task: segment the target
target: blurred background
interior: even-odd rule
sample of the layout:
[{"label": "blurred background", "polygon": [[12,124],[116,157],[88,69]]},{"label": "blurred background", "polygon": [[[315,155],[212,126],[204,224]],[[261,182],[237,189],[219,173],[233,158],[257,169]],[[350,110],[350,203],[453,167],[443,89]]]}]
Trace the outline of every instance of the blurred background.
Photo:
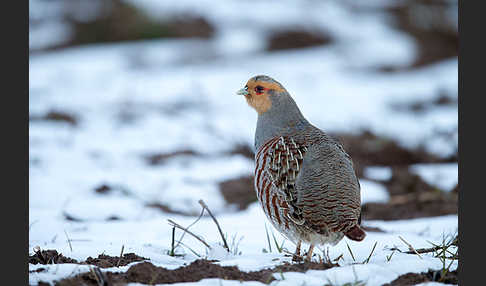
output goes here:
[{"label": "blurred background", "polygon": [[[117,221],[150,217],[161,214],[198,215],[200,211],[198,200],[203,198],[215,214],[233,213],[243,210],[256,201],[253,188],[253,142],[257,115],[236,92],[254,75],[267,74],[283,84],[294,98],[309,121],[340,140],[353,159],[362,184],[363,219],[393,220],[457,213],[457,114],[458,2],[453,0],[284,1],[264,0],[231,0],[227,1],[191,0],[166,1],[156,0],[29,0],[29,223],[48,218],[63,221]],[[41,234],[30,234],[41,239]]]}]

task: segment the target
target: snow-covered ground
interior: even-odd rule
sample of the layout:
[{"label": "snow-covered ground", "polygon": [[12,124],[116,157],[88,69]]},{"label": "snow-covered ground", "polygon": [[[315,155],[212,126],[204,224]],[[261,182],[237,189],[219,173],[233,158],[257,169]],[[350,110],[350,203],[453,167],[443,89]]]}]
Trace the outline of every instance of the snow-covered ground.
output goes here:
[{"label": "snow-covered ground", "polygon": [[[29,112],[32,117],[56,110],[75,115],[78,121],[76,126],[61,122],[31,121],[29,127],[29,254],[36,245],[46,249],[55,249],[69,257],[80,260],[103,253],[117,257],[123,244],[125,251],[149,258],[154,265],[176,268],[198,257],[183,247],[177,249],[184,257],[168,257],[172,229],[166,219],[171,219],[187,227],[196,217],[164,213],[145,205],[157,202],[184,213],[199,214],[198,199],[204,199],[230,239],[237,241],[240,255],[227,255],[220,251],[219,236],[212,220],[205,216],[190,229],[215,246],[209,254],[201,243],[186,235],[184,242],[200,254],[219,260],[221,265],[236,265],[243,271],[263,269],[291,260],[281,252],[263,253],[262,248],[268,249],[264,227],[271,228],[256,202],[241,212],[226,203],[219,190],[218,182],[251,174],[254,167],[252,160],[238,154],[227,153],[239,143],[252,145],[257,115],[236,92],[253,75],[267,74],[281,82],[296,100],[303,113],[312,123],[326,131],[355,132],[365,129],[396,139],[404,146],[413,147],[423,143],[428,151],[443,156],[453,154],[455,144],[434,135],[436,130],[450,130],[457,126],[457,107],[437,108],[419,116],[390,109],[390,105],[397,102],[433,99],[440,90],[457,96],[457,57],[422,68],[398,73],[377,73],[374,68],[383,65],[408,65],[416,54],[414,43],[409,36],[391,28],[385,17],[379,13],[357,12],[339,1],[285,1],[286,5],[272,1],[230,1],[232,9],[212,1],[129,1],[157,18],[164,13],[190,11],[205,16],[216,26],[218,33],[210,40],[187,39],[142,41],[134,43],[92,45],[29,56]],[[395,252],[388,262],[392,247],[408,250],[400,236],[417,248],[428,247],[457,232],[457,215],[398,221],[365,221],[363,225],[381,228],[384,232],[370,232],[362,243],[345,240],[330,249],[330,257],[335,258],[342,254],[341,266],[327,270],[310,270],[305,273],[284,273],[284,279],[278,274],[272,285],[321,285],[330,281],[336,286],[359,279],[369,285],[382,285],[405,273],[442,269],[441,261],[429,254],[418,256]],[[311,26],[326,29],[335,37],[335,43],[321,47],[266,53],[262,41],[270,28],[281,27],[285,25]],[[443,165],[415,165],[410,168],[430,184],[450,191],[457,183],[457,163]],[[61,264],[57,265],[29,265],[29,271],[43,266],[49,271],[29,274],[29,283],[35,285],[39,280],[49,282],[89,270],[86,265]],[[387,202],[388,194],[382,184],[362,179],[362,202]],[[193,149],[199,156],[176,156],[157,166],[147,165],[146,156]],[[241,285],[236,281],[206,279],[202,281],[175,285]],[[387,179],[391,172],[385,168],[367,169],[368,178]],[[106,194],[95,193],[94,189],[105,183],[120,190]],[[47,34],[65,37],[66,29],[54,24]],[[355,263],[347,248],[348,243],[358,263],[368,257],[376,241],[377,245],[368,264]],[[80,219],[80,223],[66,220],[64,214]],[[106,271],[124,271],[130,266],[106,269]],[[42,37],[34,33],[31,38],[42,44]],[[374,5],[388,5],[389,1],[373,1]],[[283,245],[293,252],[294,246],[288,241]],[[260,285],[260,282],[243,282],[244,285]],[[274,230],[278,242],[284,238]],[[107,220],[115,215],[120,220]],[[454,261],[451,271],[458,266]]]}]

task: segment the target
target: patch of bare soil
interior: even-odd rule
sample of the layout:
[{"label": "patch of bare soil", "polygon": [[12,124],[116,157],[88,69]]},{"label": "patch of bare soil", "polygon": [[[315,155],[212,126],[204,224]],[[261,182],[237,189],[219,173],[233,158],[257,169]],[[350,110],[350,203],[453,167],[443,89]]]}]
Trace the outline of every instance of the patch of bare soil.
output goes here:
[{"label": "patch of bare soil", "polygon": [[134,262],[139,261],[150,260],[132,253],[127,253],[120,257],[117,257],[101,254],[96,258],[88,257],[85,261],[81,262],[71,258],[63,256],[62,254],[57,252],[57,250],[39,250],[29,257],[29,264],[61,264],[65,263],[84,264],[94,265],[103,268],[119,266],[124,266],[128,264]]},{"label": "patch of bare soil", "polygon": [[149,203],[145,205],[147,207],[154,208],[159,210],[165,213],[169,213],[174,214],[186,216],[195,216],[199,214],[195,213],[190,213],[172,209],[170,206],[157,202],[152,202],[154,203]]},{"label": "patch of bare soil", "polygon": [[425,217],[442,216],[440,215],[458,214],[458,209],[457,202],[455,203],[445,200],[429,200],[420,202],[408,201],[404,203],[396,204],[372,203],[367,203],[362,206],[362,214],[364,220],[394,220],[409,219]]},{"label": "patch of bare soil", "polygon": [[182,156],[199,156],[200,154],[192,150],[183,150],[167,153],[162,153],[150,154],[145,156],[146,162],[150,165],[159,165],[163,164],[168,160],[175,157]]},{"label": "patch of bare soil", "polygon": [[329,135],[337,139],[343,146],[346,151],[352,158],[356,172],[359,178],[363,176],[363,171],[366,166],[406,166],[418,163],[429,163],[450,162],[449,158],[441,158],[424,150],[423,148],[409,149],[402,146],[395,140],[390,138],[379,136],[369,131],[365,130],[358,134],[340,133],[330,133]]},{"label": "patch of bare soil", "polygon": [[420,176],[410,173],[407,167],[393,168],[392,178],[384,183],[390,194],[390,199],[388,203],[367,203],[362,206],[362,211],[363,219],[368,220],[384,220],[407,219],[422,217],[428,217],[452,214],[458,214],[458,192],[446,192],[430,185],[423,181]]},{"label": "patch of bare soil", "polygon": [[187,14],[158,19],[154,19],[141,10],[127,2],[118,0],[108,0],[98,1],[97,5],[91,5],[93,17],[87,18],[79,12],[87,9],[86,5],[84,0],[65,1],[62,9],[64,22],[68,23],[72,30],[72,37],[67,41],[44,50],[52,50],[79,45],[97,43],[112,42],[133,41],[146,39],[165,38],[192,38],[194,37],[207,39],[213,36],[215,29],[211,23],[206,19],[199,15]]},{"label": "patch of bare soil", "polygon": [[326,263],[320,263],[304,261],[305,262],[300,263],[296,263],[292,264],[287,262],[284,262],[284,264],[276,266],[273,270],[274,273],[285,272],[305,272],[309,270],[324,270],[339,266],[338,264]]},{"label": "patch of bare soil", "polygon": [[63,256],[62,253],[59,253],[55,250],[39,250],[29,257],[29,264],[53,264],[74,263],[78,263],[78,261],[74,259]]},{"label": "patch of bare soil", "polygon": [[[458,56],[458,39],[457,20],[453,20],[451,13],[458,6],[454,6],[454,1],[438,0],[408,0],[406,1],[400,1],[400,4],[388,9],[390,13],[394,18],[394,24],[397,29],[406,33],[414,39],[417,46],[418,52],[417,57],[409,68],[415,68],[420,67],[437,62],[441,60]],[[384,72],[389,72],[400,71],[402,68],[388,66],[381,69]]]},{"label": "patch of bare soil", "polygon": [[257,198],[254,189],[254,176],[243,176],[238,178],[226,180],[219,183],[219,187],[222,194],[227,203],[232,204],[236,204],[240,210],[246,209],[250,203],[257,201]]},{"label": "patch of bare soil", "polygon": [[113,188],[108,185],[104,184],[101,185],[97,187],[96,187],[94,191],[99,194],[106,194],[112,191]]},{"label": "patch of bare soil", "polygon": [[127,265],[133,262],[148,260],[150,259],[143,257],[137,255],[133,253],[126,253],[121,257],[117,257],[101,254],[96,258],[88,257],[84,263],[82,264],[88,264],[97,266],[101,268],[105,268],[123,266]]},{"label": "patch of bare soil", "polygon": [[240,154],[249,159],[254,160],[255,154],[252,147],[246,144],[238,144],[228,153],[232,155]]},{"label": "patch of bare soil", "polygon": [[47,114],[41,115],[33,115],[29,116],[29,121],[43,121],[58,122],[62,122],[70,124],[70,125],[75,126],[79,123],[77,117],[67,112],[56,110],[52,110],[45,113]]},{"label": "patch of bare soil", "polygon": [[70,214],[65,211],[62,214],[65,220],[75,222],[83,222],[84,220],[78,217],[76,217]]},{"label": "patch of bare soil", "polygon": [[397,286],[414,285],[427,282],[440,282],[446,284],[453,284],[458,285],[459,281],[458,280],[458,271],[453,271],[449,272],[441,279],[441,275],[440,271],[435,271],[429,270],[428,272],[418,273],[410,273],[404,274],[398,277],[398,278],[387,284],[382,285],[385,286]]},{"label": "patch of bare soil", "polygon": [[272,32],[268,40],[268,43],[266,49],[268,51],[291,49],[303,48],[312,46],[325,45],[332,43],[333,39],[331,37],[327,32],[318,30],[313,31],[301,29],[293,28],[295,29],[281,30]]},{"label": "patch of bare soil", "polygon": [[[122,285],[129,283],[155,284],[187,282],[194,282],[209,278],[219,278],[227,280],[248,281],[257,281],[268,284],[274,280],[273,273],[279,273],[291,271],[304,272],[310,269],[324,270],[338,265],[332,264],[322,264],[313,262],[309,262],[298,264],[291,264],[287,263],[276,267],[272,269],[264,269],[259,271],[245,272],[241,271],[235,266],[222,266],[211,263],[215,261],[202,260],[197,260],[186,266],[171,270],[162,267],[158,267],[148,262],[139,263],[132,266],[128,269],[126,273],[117,273],[105,272],[104,275],[108,285]],[[70,278],[64,279],[55,283],[56,286],[79,285],[99,285],[93,273],[84,273]]]},{"label": "patch of bare soil", "polygon": [[457,107],[458,103],[457,96],[449,95],[443,92],[441,92],[436,96],[432,99],[424,100],[409,101],[402,103],[393,103],[390,107],[394,110],[404,112],[410,112],[416,114],[421,114],[426,112],[434,108],[441,107],[451,106],[452,107]]},{"label": "patch of bare soil", "polygon": [[29,270],[29,273],[38,273],[43,272],[47,270],[46,268],[40,267],[40,268],[33,270]]}]

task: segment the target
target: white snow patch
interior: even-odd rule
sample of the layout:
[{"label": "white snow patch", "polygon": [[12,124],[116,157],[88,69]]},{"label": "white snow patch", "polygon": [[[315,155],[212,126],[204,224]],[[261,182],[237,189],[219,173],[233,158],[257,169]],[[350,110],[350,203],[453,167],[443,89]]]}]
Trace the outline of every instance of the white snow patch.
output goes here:
[{"label": "white snow patch", "polygon": [[410,167],[410,171],[420,176],[429,184],[437,187],[442,190],[447,191],[451,191],[458,183],[458,163],[442,163],[440,164],[415,164]]},{"label": "white snow patch", "polygon": [[384,203],[388,202],[390,196],[386,188],[386,187],[379,183],[364,179],[360,179],[359,181],[361,186],[361,203],[363,204],[373,202],[380,203]]},{"label": "white snow patch", "polygon": [[376,166],[369,166],[364,169],[364,177],[375,180],[384,181],[391,179],[392,175],[392,170],[390,167]]}]

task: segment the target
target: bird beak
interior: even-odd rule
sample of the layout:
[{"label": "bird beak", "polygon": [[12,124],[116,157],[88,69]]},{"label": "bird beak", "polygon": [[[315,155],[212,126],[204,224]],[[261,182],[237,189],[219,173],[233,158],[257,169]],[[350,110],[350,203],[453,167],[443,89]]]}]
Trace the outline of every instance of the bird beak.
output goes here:
[{"label": "bird beak", "polygon": [[245,88],[243,88],[237,91],[236,94],[239,95],[243,95],[247,96],[249,94],[248,89],[246,86]]}]

